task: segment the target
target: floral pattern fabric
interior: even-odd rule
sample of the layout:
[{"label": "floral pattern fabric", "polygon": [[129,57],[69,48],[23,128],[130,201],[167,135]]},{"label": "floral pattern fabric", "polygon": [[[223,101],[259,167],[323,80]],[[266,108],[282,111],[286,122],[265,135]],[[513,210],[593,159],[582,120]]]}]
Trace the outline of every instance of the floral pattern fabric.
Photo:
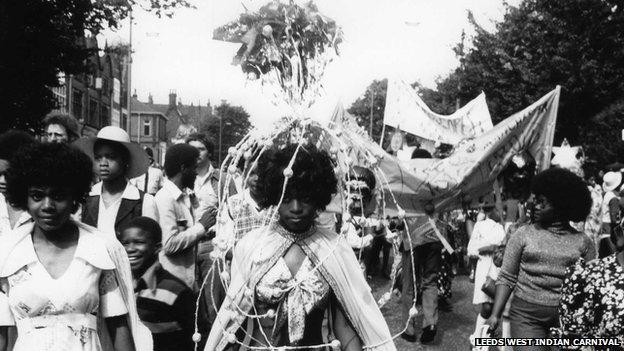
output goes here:
[{"label": "floral pattern fabric", "polygon": [[590,261],[586,265],[582,259],[569,269],[568,274],[563,284],[560,308],[561,330],[564,336],[591,338],[603,337],[608,338],[618,338],[624,346],[624,268],[617,262],[615,254],[602,259]]}]

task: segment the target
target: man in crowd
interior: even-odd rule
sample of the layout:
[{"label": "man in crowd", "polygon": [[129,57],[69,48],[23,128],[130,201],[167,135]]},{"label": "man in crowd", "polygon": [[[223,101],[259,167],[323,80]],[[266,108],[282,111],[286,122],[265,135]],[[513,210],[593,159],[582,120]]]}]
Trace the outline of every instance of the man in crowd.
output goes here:
[{"label": "man in crowd", "polygon": [[[186,143],[196,149],[198,153],[196,168],[197,174],[194,183],[193,191],[197,201],[195,213],[199,217],[213,210],[216,218],[216,210],[219,204],[218,194],[219,176],[219,170],[213,167],[212,162],[214,151],[214,145],[203,133],[192,133],[186,138]],[[206,287],[202,294],[202,311],[207,317],[209,322],[212,323],[216,317],[217,312],[214,301],[218,306],[223,298],[225,291],[221,284],[220,279],[218,274],[214,274],[212,280]],[[210,257],[213,247],[212,241],[205,240],[198,243],[197,252],[197,267],[196,271],[197,275],[197,284],[201,286],[211,268],[213,261]]]},{"label": "man in crowd", "polygon": [[156,203],[160,218],[160,222],[163,232],[163,250],[159,258],[163,267],[182,280],[190,287],[197,288],[195,267],[197,248],[199,242],[212,239],[215,233],[207,231],[216,223],[216,208],[205,211],[201,216],[197,216],[192,204],[191,193],[197,174],[196,168],[199,155],[197,149],[187,144],[176,144],[168,148],[165,157],[164,171],[167,177],[162,188],[156,193]]},{"label": "man in crowd", "polygon": [[[402,262],[403,291],[402,299],[404,320],[408,320],[410,308],[415,304],[415,296],[412,263],[416,272],[421,272],[421,278],[423,318],[423,328],[420,340],[424,345],[433,341],[437,332],[438,310],[438,292],[437,281],[440,265],[442,245],[436,231],[442,235],[446,228],[435,217],[435,206],[431,203],[427,203],[424,208],[425,214],[407,220],[409,232],[405,231],[402,240],[403,257]],[[415,326],[411,320],[407,329],[401,336],[408,341],[415,341]],[[413,251],[413,264],[410,255],[410,244]]]},{"label": "man in crowd", "polygon": [[164,176],[162,170],[156,167],[153,155],[152,149],[148,147],[145,147],[145,151],[149,159],[149,167],[145,173],[135,178],[131,179],[131,183],[139,189],[146,193],[151,195],[155,195],[157,191],[161,188],[164,180]]},{"label": "man in crowd", "polygon": [[78,123],[75,118],[67,114],[51,114],[45,118],[43,122],[44,126],[44,140],[53,143],[70,143],[79,138],[79,128]]},{"label": "man in crowd", "polygon": [[217,193],[219,178],[218,170],[213,167],[212,162],[214,151],[214,145],[204,134],[198,133],[192,133],[187,139],[186,143],[198,150],[199,155],[196,168],[197,170],[197,176],[195,180],[193,190],[199,203],[197,213],[200,217],[207,209],[218,207],[218,200]]}]

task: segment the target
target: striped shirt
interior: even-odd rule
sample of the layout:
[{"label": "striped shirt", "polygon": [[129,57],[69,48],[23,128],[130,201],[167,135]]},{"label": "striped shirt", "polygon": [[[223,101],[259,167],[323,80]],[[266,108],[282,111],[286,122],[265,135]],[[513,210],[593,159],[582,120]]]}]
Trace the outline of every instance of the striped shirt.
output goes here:
[{"label": "striped shirt", "polygon": [[154,341],[154,351],[166,350],[185,351],[194,349],[192,338],[194,327],[195,296],[182,280],[174,276],[163,268],[159,262],[155,262],[139,279],[135,279],[135,291],[138,313],[141,320],[152,333]]}]

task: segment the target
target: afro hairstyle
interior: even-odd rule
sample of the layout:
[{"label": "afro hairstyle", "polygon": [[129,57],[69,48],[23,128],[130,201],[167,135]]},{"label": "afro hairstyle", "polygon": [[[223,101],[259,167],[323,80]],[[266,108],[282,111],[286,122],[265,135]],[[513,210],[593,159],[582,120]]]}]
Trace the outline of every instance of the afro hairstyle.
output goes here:
[{"label": "afro hairstyle", "polygon": [[171,178],[181,172],[183,166],[188,167],[195,167],[199,154],[197,149],[187,144],[174,144],[168,148],[165,155],[164,170],[167,177]]},{"label": "afro hairstyle", "polygon": [[592,201],[591,195],[584,181],[579,177],[570,171],[562,168],[551,168],[537,174],[533,179],[531,186],[531,192],[536,195],[543,195],[551,203],[558,218],[562,220],[577,221],[584,221],[589,214],[591,209]]},{"label": "afro hairstyle", "polygon": [[11,162],[16,151],[23,149],[32,144],[36,142],[35,138],[26,132],[19,130],[9,130],[4,133],[0,134],[0,159],[6,160]]},{"label": "afro hairstyle", "polygon": [[143,216],[139,216],[132,219],[122,228],[122,232],[130,228],[136,228],[141,230],[149,234],[150,239],[156,244],[160,244],[162,240],[162,230],[158,222],[151,218]]},{"label": "afro hairstyle", "polygon": [[28,189],[32,186],[37,186],[70,189],[73,200],[82,204],[90,190],[93,176],[93,167],[91,158],[78,149],[69,145],[57,143],[44,143],[36,142],[18,152],[14,158],[7,176],[7,197],[12,205],[26,211]]},{"label": "afro hairstyle", "polygon": [[59,113],[55,113],[47,116],[43,122],[45,128],[52,124],[56,124],[60,125],[64,127],[68,135],[70,142],[78,138],[79,138],[79,124],[75,118],[68,114]]},{"label": "afro hairstyle", "polygon": [[[331,201],[333,195],[337,190],[337,181],[332,161],[327,151],[319,150],[314,144],[301,147],[292,166],[293,175],[289,178],[284,195],[284,199],[299,199],[310,203],[320,210],[324,210]],[[275,148],[268,150],[259,158],[257,168],[258,179],[257,183],[260,197],[259,206],[263,208],[278,205],[281,197],[285,178],[283,172],[290,162],[297,148],[297,144],[289,144],[281,149]]]}]

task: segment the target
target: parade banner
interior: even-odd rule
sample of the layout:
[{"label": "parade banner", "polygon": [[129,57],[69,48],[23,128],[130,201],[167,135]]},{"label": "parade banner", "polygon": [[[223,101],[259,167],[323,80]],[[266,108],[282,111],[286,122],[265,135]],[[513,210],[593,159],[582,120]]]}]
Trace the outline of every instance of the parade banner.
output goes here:
[{"label": "parade banner", "polygon": [[490,114],[486,102],[484,92],[451,115],[447,116],[437,114],[428,107],[413,88],[403,81],[395,81],[389,80],[388,85],[384,118],[384,124],[394,127],[428,140],[455,145],[464,139],[476,137],[493,128]]},{"label": "parade banner", "polygon": [[[438,211],[459,208],[466,204],[475,204],[481,197],[493,194],[493,183],[512,157],[521,151],[526,151],[535,159],[538,171],[549,168],[560,93],[559,86],[539,100],[523,110],[509,117],[481,136],[471,139],[463,140],[449,157],[444,159],[416,159],[403,162],[382,150],[378,145],[361,133],[349,133],[353,158],[361,160],[368,155],[381,156],[376,167],[380,185],[390,191],[386,196],[386,208],[389,215],[396,213],[396,203],[409,215],[421,213],[424,205],[429,202],[433,203]],[[337,108],[332,119],[335,128],[349,130],[353,129],[354,119],[342,108]]]}]

